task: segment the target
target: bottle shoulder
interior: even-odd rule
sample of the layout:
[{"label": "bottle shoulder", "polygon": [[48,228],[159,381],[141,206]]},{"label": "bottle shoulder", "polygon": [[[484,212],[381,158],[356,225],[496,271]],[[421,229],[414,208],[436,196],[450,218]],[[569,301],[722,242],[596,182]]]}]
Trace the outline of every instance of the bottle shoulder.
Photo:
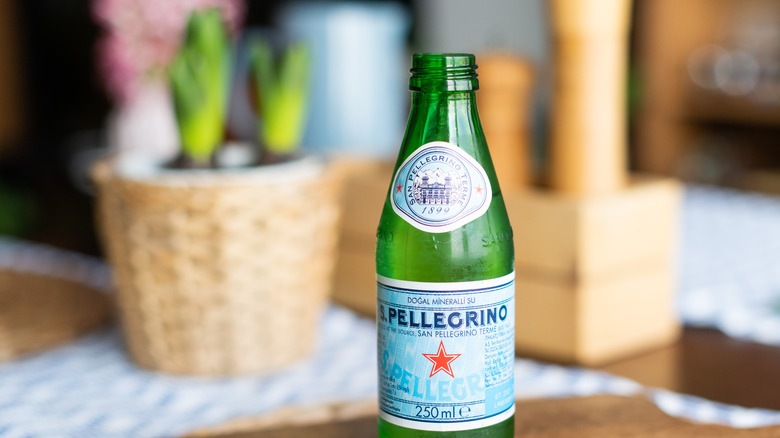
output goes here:
[{"label": "bottle shoulder", "polygon": [[511,229],[495,171],[479,120],[474,92],[456,94],[436,95],[415,94],[406,133],[400,150],[377,233],[377,274],[401,280],[442,282],[479,280],[501,277],[513,272],[514,252]]},{"label": "bottle shoulder", "polygon": [[514,255],[513,232],[501,197],[480,217],[452,231],[441,233],[432,233],[421,231],[404,220],[386,203],[382,214],[377,232],[376,260],[377,273],[386,277],[402,280],[444,282],[482,280],[490,278],[499,278],[514,271]]}]

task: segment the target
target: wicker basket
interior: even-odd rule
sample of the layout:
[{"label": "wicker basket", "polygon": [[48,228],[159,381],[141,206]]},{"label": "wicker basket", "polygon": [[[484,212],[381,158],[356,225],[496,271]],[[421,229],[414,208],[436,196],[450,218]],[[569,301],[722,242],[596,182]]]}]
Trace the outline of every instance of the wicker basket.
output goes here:
[{"label": "wicker basket", "polygon": [[57,346],[104,325],[111,318],[111,307],[109,298],[103,293],[85,284],[45,275],[34,273],[0,269],[0,361],[11,360],[23,355],[35,353]]},{"label": "wicker basket", "polygon": [[104,241],[117,283],[119,312],[131,357],[141,366],[170,373],[212,375],[225,375],[268,371],[282,367],[307,355],[313,346],[319,320],[331,288],[337,240],[339,181],[334,172],[326,169],[304,177],[281,165],[238,172],[163,171],[156,177],[125,177],[114,161],[99,162],[93,172],[98,188],[98,215]]}]

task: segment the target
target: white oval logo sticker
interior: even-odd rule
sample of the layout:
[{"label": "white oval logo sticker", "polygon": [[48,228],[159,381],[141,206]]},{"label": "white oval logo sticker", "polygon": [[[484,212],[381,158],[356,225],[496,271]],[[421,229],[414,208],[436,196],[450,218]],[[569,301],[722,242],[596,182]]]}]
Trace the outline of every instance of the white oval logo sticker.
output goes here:
[{"label": "white oval logo sticker", "polygon": [[391,196],[393,210],[411,225],[425,232],[440,233],[452,231],[481,216],[488,210],[492,197],[491,185],[485,172],[479,163],[457,146],[446,142],[436,141],[423,145],[405,160],[399,168],[393,180]]}]

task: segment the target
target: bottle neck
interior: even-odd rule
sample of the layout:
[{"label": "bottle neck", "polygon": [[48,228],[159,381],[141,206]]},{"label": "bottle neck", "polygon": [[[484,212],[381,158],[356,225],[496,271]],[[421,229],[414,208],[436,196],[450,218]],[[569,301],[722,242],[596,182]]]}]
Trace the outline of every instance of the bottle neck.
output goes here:
[{"label": "bottle neck", "polygon": [[407,135],[419,136],[419,140],[407,142],[407,146],[415,147],[434,141],[444,141],[463,147],[467,145],[476,145],[483,134],[476,105],[476,93],[472,91],[453,91],[432,92],[414,91],[412,95],[412,101]]},{"label": "bottle neck", "polygon": [[476,94],[474,90],[467,90],[465,91],[438,91],[434,92],[418,91],[412,91],[412,106],[424,106],[441,105],[446,102],[454,102],[458,105],[476,106]]}]

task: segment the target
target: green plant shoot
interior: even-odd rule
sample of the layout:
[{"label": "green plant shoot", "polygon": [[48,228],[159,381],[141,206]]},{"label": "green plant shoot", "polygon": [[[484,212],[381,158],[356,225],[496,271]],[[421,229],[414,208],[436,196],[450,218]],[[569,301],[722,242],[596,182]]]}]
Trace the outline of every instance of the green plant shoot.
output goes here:
[{"label": "green plant shoot", "polygon": [[223,139],[226,108],[229,89],[230,61],[230,42],[218,9],[209,9],[191,13],[187,25],[185,39],[179,51],[169,67],[169,75],[183,153],[195,162],[201,164],[207,164],[217,147]]},{"label": "green plant shoot", "polygon": [[262,120],[259,126],[259,134],[268,152],[280,156],[292,154],[300,145],[305,123],[308,99],[308,87],[310,68],[309,53],[306,46],[300,43],[290,46],[282,55],[277,66],[270,46],[266,40],[258,40],[253,45],[251,54],[253,75],[259,96],[259,114]]}]

